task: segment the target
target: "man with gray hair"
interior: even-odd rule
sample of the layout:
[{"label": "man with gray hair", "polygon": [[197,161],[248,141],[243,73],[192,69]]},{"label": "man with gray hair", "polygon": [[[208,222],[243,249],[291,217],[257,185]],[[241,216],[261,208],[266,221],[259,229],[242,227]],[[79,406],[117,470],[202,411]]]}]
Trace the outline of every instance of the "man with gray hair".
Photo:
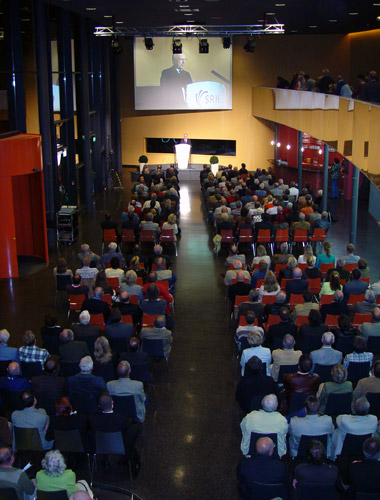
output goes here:
[{"label": "man with gray hair", "polygon": [[23,336],[23,343],[24,345],[19,348],[18,351],[20,362],[29,363],[40,362],[42,368],[43,368],[44,362],[48,359],[49,355],[48,351],[46,349],[40,348],[36,345],[36,336],[31,330],[27,330]]},{"label": "man with gray hair", "polygon": [[352,402],[352,415],[339,415],[336,420],[336,429],[333,434],[332,443],[331,458],[334,459],[341,453],[346,434],[362,435],[373,434],[377,429],[377,416],[369,414],[370,405],[366,397],[360,397]]},{"label": "man with gray hair", "polygon": [[228,286],[232,285],[232,281],[237,278],[236,277],[236,276],[239,271],[243,273],[244,279],[248,282],[250,281],[251,277],[248,271],[246,270],[242,270],[242,261],[235,259],[232,264],[233,265],[233,269],[231,269],[227,270],[225,275],[224,282],[225,285]]},{"label": "man with gray hair", "polygon": [[287,301],[289,302],[291,294],[296,294],[298,295],[303,294],[304,291],[308,289],[309,284],[307,280],[302,279],[302,271],[299,267],[295,267],[293,271],[293,279],[287,281],[286,286]]},{"label": "man with gray hair", "polygon": [[[264,311],[264,305],[260,301],[260,294],[258,290],[252,289],[249,292],[249,300],[240,304],[235,310],[235,316],[238,324],[240,316],[245,316],[248,311],[253,311],[258,319],[259,324],[261,324]],[[231,285],[234,286],[236,285]]]},{"label": "man with gray hair", "polygon": [[337,316],[344,315],[349,315],[349,309],[347,305],[344,301],[344,293],[340,290],[336,290],[333,296],[333,300],[330,304],[326,304],[322,305],[320,311],[323,323],[325,320],[327,315],[333,315]]},{"label": "man with gray hair", "polygon": [[315,220],[312,227],[313,231],[313,233],[316,228],[320,229],[324,229],[325,230],[325,234],[327,234],[331,226],[331,222],[328,219],[328,212],[324,211],[321,213],[321,217]]},{"label": "man with gray hair", "polygon": [[369,337],[379,337],[380,335],[380,309],[377,307],[373,309],[372,314],[372,321],[371,323],[367,322],[360,325],[359,329],[360,333],[367,341]]},{"label": "man with gray hair", "polygon": [[335,341],[335,337],[332,332],[328,331],[322,335],[322,348],[315,350],[310,353],[311,358],[313,362],[313,367],[312,371],[314,370],[315,364],[322,365],[330,365],[341,364],[343,355],[340,351],[333,349],[332,345],[333,345]]},{"label": "man with gray hair", "polygon": [[[0,447],[0,482],[3,487],[11,487],[16,493],[16,498],[22,500],[35,499],[35,485],[29,478],[24,470],[14,467],[13,466],[15,459],[14,454],[11,447]],[[4,497],[6,499],[6,493]]]},{"label": "man with gray hair", "polygon": [[246,263],[246,258],[244,254],[238,254],[238,248],[234,243],[230,248],[229,255],[226,260],[225,263],[225,267],[227,270],[229,269],[231,264],[233,264],[233,261],[238,260],[240,260],[244,266]]},{"label": "man with gray hair", "polygon": [[287,264],[288,260],[291,255],[292,254],[288,253],[289,247],[288,243],[284,242],[280,244],[280,253],[274,254],[271,258],[271,268],[274,272],[275,268],[275,264]]},{"label": "man with gray hair", "polygon": [[82,252],[78,253],[78,257],[83,266],[83,261],[86,256],[90,259],[91,267],[96,267],[96,266],[100,261],[100,256],[91,251],[91,250],[88,244],[84,243],[82,244],[81,245],[81,251]]},{"label": "man with gray hair", "polygon": [[82,305],[81,311],[87,310],[90,314],[103,314],[104,319],[104,323],[106,323],[110,314],[110,308],[108,304],[104,301],[102,299],[104,295],[104,291],[102,287],[96,287],[94,291],[94,296],[89,299],[85,299]]},{"label": "man with gray hair", "polygon": [[107,268],[113,257],[117,257],[119,260],[123,269],[125,268],[125,262],[124,257],[122,253],[117,251],[118,246],[116,242],[110,242],[108,246],[109,251],[102,256],[102,263],[104,268]]},{"label": "man with gray hair", "polygon": [[374,292],[372,290],[368,289],[365,293],[364,301],[362,302],[356,302],[355,304],[350,307],[352,315],[353,314],[371,314],[378,306],[376,302],[376,296]]},{"label": "man with gray hair", "polygon": [[350,487],[348,493],[352,499],[356,492],[362,492],[369,495],[370,498],[375,498],[376,494],[380,498],[380,485],[378,480],[380,472],[380,439],[377,437],[371,437],[363,442],[363,450],[364,460],[357,460],[350,464],[348,474],[348,480]]},{"label": "man with gray hair", "polygon": [[144,392],[144,386],[142,382],[130,379],[131,365],[126,361],[120,361],[117,368],[119,379],[107,382],[107,389],[109,394],[119,396],[133,396],[135,402],[137,419],[141,422],[144,422],[145,418],[145,406],[146,396]]},{"label": "man with gray hair", "polygon": [[74,336],[75,340],[80,341],[86,342],[90,351],[93,350],[94,343],[97,337],[101,336],[101,331],[99,326],[90,324],[90,314],[87,310],[83,310],[79,316],[79,323],[72,323],[72,331],[74,332]]},{"label": "man with gray hair", "polygon": [[19,361],[18,351],[17,348],[12,347],[8,347],[7,343],[8,343],[10,336],[10,334],[7,329],[3,329],[1,330],[0,331],[0,361]]},{"label": "man with gray hair", "polygon": [[74,395],[77,397],[82,397],[86,399],[90,397],[92,400],[97,401],[100,393],[106,391],[106,385],[103,377],[92,375],[93,367],[93,361],[91,356],[86,356],[81,359],[79,365],[80,371],[81,372],[73,376],[68,377],[67,381],[69,396],[70,400]]},{"label": "man with gray hair", "polygon": [[258,433],[263,435],[263,438],[267,433],[277,434],[277,441],[278,453],[280,458],[286,454],[286,436],[288,428],[288,424],[286,418],[277,411],[278,403],[277,396],[273,394],[269,394],[264,397],[262,401],[262,409],[257,411],[250,412],[242,421],[240,425],[242,433],[241,450],[244,456],[249,455],[250,441],[252,432]]},{"label": "man with gray hair", "polygon": [[90,353],[86,342],[74,340],[74,332],[70,329],[64,329],[60,334],[60,339],[62,343],[59,348],[59,354],[61,362],[68,363],[79,363],[82,358],[86,356],[90,355]]},{"label": "man with gray hair", "polygon": [[272,353],[273,364],[270,366],[272,379],[273,378],[277,383],[278,379],[279,371],[281,366],[297,365],[300,357],[302,355],[302,351],[299,350],[295,351],[294,348],[295,344],[295,340],[293,336],[288,334],[283,337],[283,349],[275,349]]}]

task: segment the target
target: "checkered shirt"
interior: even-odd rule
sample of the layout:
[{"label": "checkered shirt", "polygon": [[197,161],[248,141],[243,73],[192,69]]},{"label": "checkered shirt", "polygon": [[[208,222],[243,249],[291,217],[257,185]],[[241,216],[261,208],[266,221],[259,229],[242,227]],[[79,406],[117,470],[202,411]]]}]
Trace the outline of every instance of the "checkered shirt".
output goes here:
[{"label": "checkered shirt", "polygon": [[373,353],[371,352],[365,352],[361,353],[353,352],[354,353],[347,354],[345,358],[344,359],[344,367],[347,369],[350,362],[370,362],[370,364],[372,364],[373,358]]},{"label": "checkered shirt", "polygon": [[33,345],[31,346],[23,346],[18,349],[19,358],[21,362],[40,362],[43,368],[44,363],[49,356],[48,350]]}]

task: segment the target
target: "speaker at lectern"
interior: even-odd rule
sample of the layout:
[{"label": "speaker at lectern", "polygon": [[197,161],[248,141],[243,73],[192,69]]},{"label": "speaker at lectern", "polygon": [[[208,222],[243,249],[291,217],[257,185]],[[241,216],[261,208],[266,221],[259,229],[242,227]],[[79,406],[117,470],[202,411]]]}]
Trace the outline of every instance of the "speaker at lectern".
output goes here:
[{"label": "speaker at lectern", "polygon": [[187,144],[178,144],[175,146],[176,158],[179,170],[183,170],[188,168],[189,161],[190,155],[191,145]]}]

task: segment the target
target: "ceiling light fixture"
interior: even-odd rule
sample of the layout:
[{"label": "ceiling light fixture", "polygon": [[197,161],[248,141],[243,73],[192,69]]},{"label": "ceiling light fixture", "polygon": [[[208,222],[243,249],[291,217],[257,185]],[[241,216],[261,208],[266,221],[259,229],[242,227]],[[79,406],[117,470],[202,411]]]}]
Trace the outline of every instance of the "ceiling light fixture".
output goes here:
[{"label": "ceiling light fixture", "polygon": [[144,42],[146,50],[153,50],[154,44],[153,39],[149,37],[150,38],[144,38]]},{"label": "ceiling light fixture", "polygon": [[119,40],[115,37],[114,36],[111,40],[111,47],[113,54],[117,55],[121,53],[123,49],[122,48],[120,45]]},{"label": "ceiling light fixture", "polygon": [[354,16],[354,15],[358,15],[358,12],[350,12],[349,15]]},{"label": "ceiling light fixture", "polygon": [[181,54],[182,52],[182,43],[180,39],[173,39],[172,46],[172,50],[173,54]]},{"label": "ceiling light fixture", "polygon": [[256,43],[253,37],[251,36],[250,36],[247,41],[245,45],[244,46],[244,50],[247,52],[251,52],[253,53],[255,51]]},{"label": "ceiling light fixture", "polygon": [[207,40],[208,39],[200,39],[199,42],[199,53],[202,54],[208,54],[209,52],[209,44]]},{"label": "ceiling light fixture", "polygon": [[225,49],[229,49],[231,45],[232,41],[231,38],[232,37],[226,36],[222,38],[223,44],[223,48]]},{"label": "ceiling light fixture", "polygon": [[86,7],[86,10],[89,11],[96,11],[96,7]]}]

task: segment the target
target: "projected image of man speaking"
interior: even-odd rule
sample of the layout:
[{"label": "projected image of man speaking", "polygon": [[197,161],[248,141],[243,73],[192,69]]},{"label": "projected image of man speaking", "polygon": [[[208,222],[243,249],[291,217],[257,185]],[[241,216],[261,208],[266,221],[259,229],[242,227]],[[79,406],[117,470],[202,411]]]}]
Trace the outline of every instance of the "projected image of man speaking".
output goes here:
[{"label": "projected image of man speaking", "polygon": [[162,92],[162,98],[167,106],[170,108],[186,108],[186,86],[192,83],[192,79],[190,73],[184,70],[184,68],[186,61],[186,56],[185,53],[175,54],[172,57],[173,66],[162,71],[160,81],[160,85]]}]

